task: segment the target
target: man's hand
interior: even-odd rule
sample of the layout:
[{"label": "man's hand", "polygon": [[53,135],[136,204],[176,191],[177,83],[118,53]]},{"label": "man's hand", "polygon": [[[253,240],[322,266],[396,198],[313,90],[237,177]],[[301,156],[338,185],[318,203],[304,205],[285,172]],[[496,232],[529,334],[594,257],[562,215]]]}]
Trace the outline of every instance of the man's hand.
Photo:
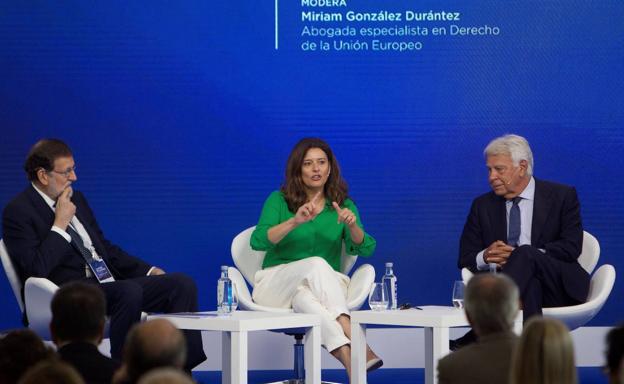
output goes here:
[{"label": "man's hand", "polygon": [[70,222],[74,216],[76,211],[76,206],[72,203],[70,199],[72,195],[73,191],[71,187],[67,187],[60,195],[57,199],[55,209],[55,219],[53,225],[62,229],[62,230],[66,230]]},{"label": "man's hand", "polygon": [[498,240],[491,244],[484,252],[483,258],[486,263],[496,263],[500,267],[506,264],[507,260],[514,249],[515,248],[508,245],[502,241]]},{"label": "man's hand", "polygon": [[150,271],[149,276],[165,275],[165,271],[158,267],[152,267],[154,268]]}]

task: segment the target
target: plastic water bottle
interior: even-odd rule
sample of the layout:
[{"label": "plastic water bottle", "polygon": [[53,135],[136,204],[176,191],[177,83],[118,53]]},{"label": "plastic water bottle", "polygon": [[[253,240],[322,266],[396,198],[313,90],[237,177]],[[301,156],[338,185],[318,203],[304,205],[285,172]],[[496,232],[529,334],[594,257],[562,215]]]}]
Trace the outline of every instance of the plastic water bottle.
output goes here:
[{"label": "plastic water bottle", "polygon": [[388,309],[392,310],[396,310],[398,306],[397,287],[397,279],[393,272],[393,263],[388,261],[385,265],[386,269],[384,276],[382,278],[382,282],[385,286],[389,296],[388,305]]},{"label": "plastic water bottle", "polygon": [[218,314],[223,315],[228,315],[232,313],[235,308],[233,308],[233,288],[231,279],[228,276],[228,266],[224,264],[221,268],[221,276],[218,281],[217,292],[217,310]]}]

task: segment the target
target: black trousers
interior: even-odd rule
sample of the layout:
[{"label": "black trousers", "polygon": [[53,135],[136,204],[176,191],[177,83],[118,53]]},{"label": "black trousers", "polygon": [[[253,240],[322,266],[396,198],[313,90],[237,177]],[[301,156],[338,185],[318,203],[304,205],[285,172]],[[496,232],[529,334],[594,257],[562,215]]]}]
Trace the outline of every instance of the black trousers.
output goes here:
[{"label": "black trousers", "polygon": [[[107,301],[107,313],[110,318],[110,331],[111,354],[112,358],[120,360],[127,333],[134,324],[140,321],[141,312],[160,312],[164,313],[198,311],[198,306],[196,285],[190,277],[180,273],[172,273],[162,275],[138,277],[99,285],[105,294]],[[187,344],[187,362],[185,367],[188,371],[206,359],[203,349],[200,331],[184,331]]]},{"label": "black trousers", "polygon": [[534,315],[542,315],[542,307],[555,307],[579,304],[577,300],[570,297],[566,292],[561,274],[564,262],[547,255],[536,248],[529,245],[524,245],[515,249],[501,271],[510,277],[518,285],[523,308],[523,317],[525,321]]}]

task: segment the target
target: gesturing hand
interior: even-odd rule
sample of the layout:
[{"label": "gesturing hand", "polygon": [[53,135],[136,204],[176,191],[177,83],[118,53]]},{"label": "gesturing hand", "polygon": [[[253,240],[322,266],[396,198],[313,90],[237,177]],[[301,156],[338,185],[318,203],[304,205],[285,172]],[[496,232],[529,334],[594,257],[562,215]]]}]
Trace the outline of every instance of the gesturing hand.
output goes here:
[{"label": "gesturing hand", "polygon": [[301,224],[312,220],[322,211],[322,207],[320,207],[319,200],[320,200],[321,192],[320,190],[313,198],[312,200],[305,204],[300,207],[297,211],[294,218],[296,224]]},{"label": "gesturing hand", "polygon": [[333,202],[332,205],[336,211],[338,215],[338,223],[344,222],[346,224],[350,227],[351,227],[356,224],[357,220],[357,219],[355,215],[350,209],[346,208],[340,208],[340,206],[336,203],[338,202]]},{"label": "gesturing hand", "polygon": [[72,187],[67,187],[59,196],[57,199],[55,209],[55,218],[54,225],[64,230],[66,229],[76,212],[76,207],[70,199],[73,192]]}]

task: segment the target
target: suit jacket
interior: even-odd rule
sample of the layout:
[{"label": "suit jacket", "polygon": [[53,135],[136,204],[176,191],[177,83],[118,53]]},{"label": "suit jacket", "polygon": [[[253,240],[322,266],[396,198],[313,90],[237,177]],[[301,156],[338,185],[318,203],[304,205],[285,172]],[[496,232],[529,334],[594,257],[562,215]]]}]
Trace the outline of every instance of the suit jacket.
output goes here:
[{"label": "suit jacket", "polygon": [[450,384],[454,383],[465,384],[502,384],[509,383],[512,354],[518,340],[517,336],[511,332],[479,337],[477,342],[453,352],[438,361],[438,384]]},{"label": "suit jacket", "polygon": [[84,342],[73,342],[63,346],[57,350],[62,360],[73,366],[84,378],[86,383],[93,384],[107,384],[111,383],[112,377],[115,371],[120,367],[120,363],[101,354],[96,346],[90,343]]},{"label": "suit jacket", "polygon": [[[560,271],[567,294],[578,301],[586,301],[589,279],[587,272],[581,267],[577,260],[582,250],[583,229],[580,214],[580,205],[575,188],[551,182],[535,179],[535,189],[531,237],[531,245],[536,248],[545,250],[545,257],[551,257],[560,261]],[[497,240],[507,241],[507,229],[505,199],[492,191],[477,197],[473,202],[460,241],[459,268],[468,267],[472,272],[477,272],[476,255]]]},{"label": "suit jacket", "polygon": [[[79,252],[59,234],[51,230],[55,217],[54,213],[35,189],[31,185],[12,200],[5,208],[3,214],[3,232],[4,240],[12,260],[23,283],[29,277],[44,277],[59,285],[71,281],[85,279],[85,261]],[[105,260],[115,279],[124,279],[146,275],[151,266],[139,259],[130,255],[106,239],[96,220],[94,215],[83,195],[75,190],[71,199],[76,207],[76,215],[87,231],[97,252]]]}]

